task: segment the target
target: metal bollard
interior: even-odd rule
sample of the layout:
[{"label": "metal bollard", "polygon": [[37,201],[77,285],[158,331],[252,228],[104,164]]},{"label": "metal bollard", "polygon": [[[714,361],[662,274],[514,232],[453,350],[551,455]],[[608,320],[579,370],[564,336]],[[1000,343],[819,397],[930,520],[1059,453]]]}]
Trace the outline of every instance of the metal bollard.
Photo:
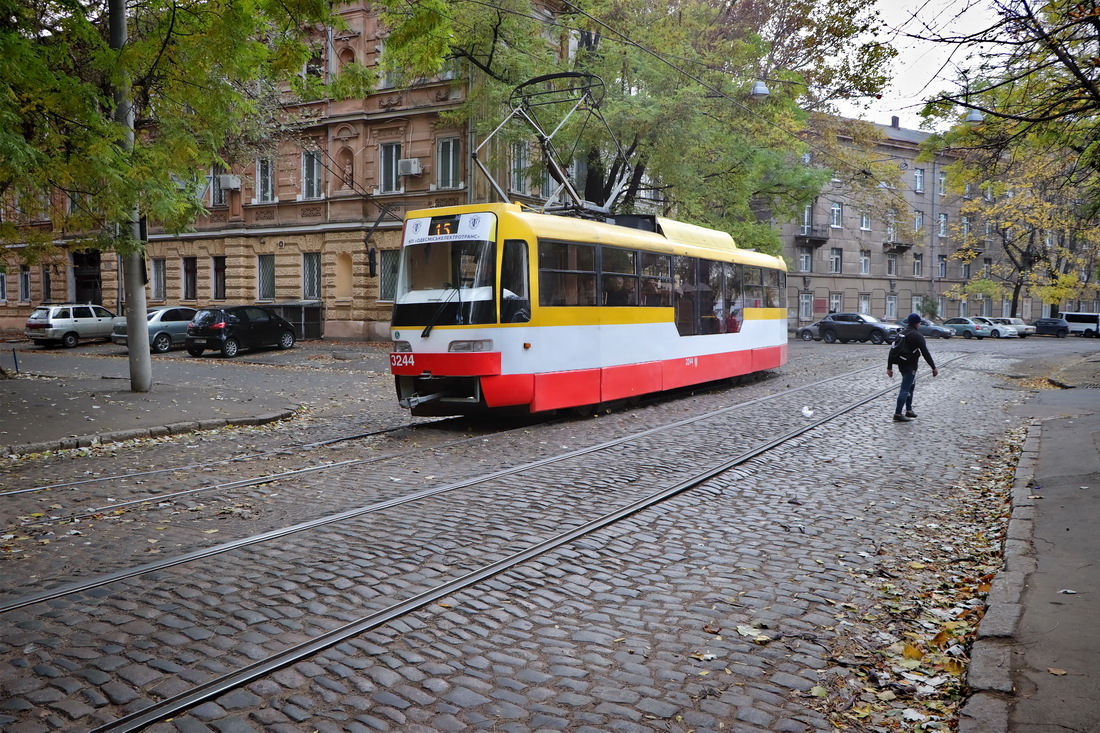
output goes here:
[{"label": "metal bollard", "polygon": [[19,373],[19,369],[17,353],[16,349],[12,347],[12,353],[15,372],[17,374]]}]

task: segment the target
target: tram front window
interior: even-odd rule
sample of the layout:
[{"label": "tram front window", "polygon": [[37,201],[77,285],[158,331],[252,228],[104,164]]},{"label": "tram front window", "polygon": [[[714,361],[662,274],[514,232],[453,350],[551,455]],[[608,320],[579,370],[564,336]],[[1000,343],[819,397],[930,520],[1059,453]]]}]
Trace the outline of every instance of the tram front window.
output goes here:
[{"label": "tram front window", "polygon": [[491,241],[436,241],[405,246],[402,251],[392,319],[392,326],[413,326],[494,323],[496,319],[494,294],[495,272],[495,247]]}]

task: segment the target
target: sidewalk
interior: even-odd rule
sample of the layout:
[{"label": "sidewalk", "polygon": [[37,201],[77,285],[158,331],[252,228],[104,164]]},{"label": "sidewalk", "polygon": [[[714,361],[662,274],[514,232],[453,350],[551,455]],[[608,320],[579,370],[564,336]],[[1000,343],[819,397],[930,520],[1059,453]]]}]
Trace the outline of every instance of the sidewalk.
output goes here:
[{"label": "sidewalk", "polygon": [[1083,361],[1055,377],[1073,389],[1043,391],[1012,412],[1033,418],[1016,473],[1003,570],[996,576],[987,600],[988,608],[972,651],[967,681],[973,693],[961,712],[959,733],[1100,731],[1100,629],[1096,622],[1096,598],[1100,585],[1100,447],[1100,357]]}]

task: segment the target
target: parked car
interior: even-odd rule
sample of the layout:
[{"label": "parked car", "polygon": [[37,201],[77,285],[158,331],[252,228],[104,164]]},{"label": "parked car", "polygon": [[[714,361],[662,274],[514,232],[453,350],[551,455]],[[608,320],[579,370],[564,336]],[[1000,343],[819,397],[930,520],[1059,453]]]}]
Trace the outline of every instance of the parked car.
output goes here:
[{"label": "parked car", "polygon": [[989,317],[975,316],[974,320],[988,327],[990,337],[995,338],[1017,338],[1019,335],[1015,328],[1010,325],[999,324]]},{"label": "parked car", "polygon": [[827,316],[817,324],[823,340],[827,343],[857,341],[865,342],[870,341],[875,344],[880,344],[886,342],[892,342],[897,334],[901,329],[898,325],[882,321],[871,315],[856,313],[835,313]]},{"label": "parked car", "polygon": [[1092,312],[1073,312],[1063,311],[1060,315],[1069,325],[1070,333],[1083,337],[1095,337],[1100,336],[1100,313]]},{"label": "parked car", "polygon": [[36,307],[29,317],[25,325],[24,334],[36,344],[42,346],[54,343],[59,343],[68,348],[75,347],[81,339],[110,339],[112,320],[116,317],[113,313],[100,305],[82,304],[52,304]]},{"label": "parked car", "polygon": [[288,349],[294,346],[296,339],[295,327],[291,323],[270,309],[258,306],[234,306],[222,308],[199,310],[187,327],[186,346],[188,353],[193,356],[199,356],[206,350],[218,350],[226,357],[235,357],[241,349],[252,349],[267,346],[276,346],[281,349]]},{"label": "parked car", "polygon": [[806,341],[821,340],[822,337],[820,331],[820,321],[798,328],[796,332],[796,337],[802,340]]},{"label": "parked car", "polygon": [[[147,313],[150,350],[157,353],[165,353],[175,346],[180,346],[185,344],[188,324],[197,312],[195,308],[171,306],[148,308]],[[126,346],[128,342],[126,317],[115,317],[112,326],[111,339],[113,343]]]},{"label": "parked car", "polygon": [[1014,317],[1004,317],[1000,318],[993,318],[992,320],[999,324],[1011,326],[1016,329],[1020,338],[1025,338],[1036,333],[1036,328],[1032,325],[1026,323],[1023,319]]},{"label": "parked car", "polygon": [[[927,338],[950,338],[955,335],[955,331],[948,327],[936,324],[926,319],[922,319],[918,327],[918,331]],[[898,325],[903,328],[908,325],[903,321],[897,321]]]},{"label": "parked car", "polygon": [[1058,317],[1049,317],[1035,320],[1032,325],[1036,328],[1035,333],[1038,335],[1052,335],[1058,338],[1064,338],[1070,333],[1070,325],[1065,319]]},{"label": "parked car", "polygon": [[970,318],[964,317],[949,318],[944,322],[944,326],[952,329],[956,334],[968,339],[973,338],[982,339],[990,335],[988,326]]}]

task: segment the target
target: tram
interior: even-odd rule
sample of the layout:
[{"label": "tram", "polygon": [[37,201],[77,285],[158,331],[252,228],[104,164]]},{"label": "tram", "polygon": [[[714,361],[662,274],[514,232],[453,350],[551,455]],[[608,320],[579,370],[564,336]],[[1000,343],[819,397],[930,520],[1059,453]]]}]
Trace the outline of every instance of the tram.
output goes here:
[{"label": "tram", "polygon": [[390,363],[400,405],[423,417],[501,412],[528,414],[600,405],[782,366],[788,358],[784,263],[783,259],[737,248],[730,234],[654,216],[628,215],[600,221],[534,212],[510,202],[411,211],[406,215],[392,318]]}]

